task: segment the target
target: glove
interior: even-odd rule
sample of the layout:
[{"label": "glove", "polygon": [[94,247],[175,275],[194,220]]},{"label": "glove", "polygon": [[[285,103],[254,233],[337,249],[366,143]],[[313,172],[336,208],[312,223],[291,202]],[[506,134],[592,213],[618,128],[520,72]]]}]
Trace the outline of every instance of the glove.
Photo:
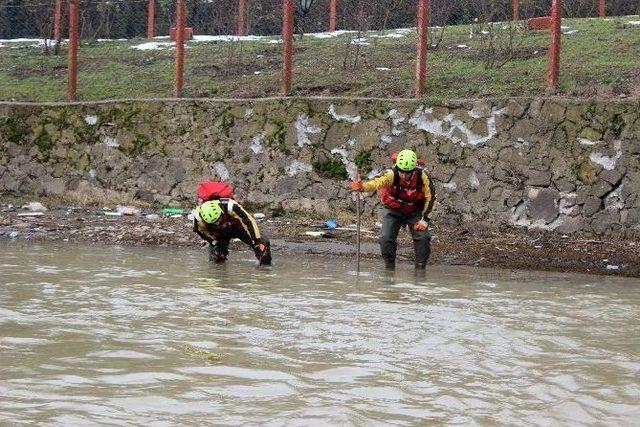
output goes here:
[{"label": "glove", "polygon": [[354,191],[358,192],[362,192],[364,190],[362,181],[360,180],[356,180],[351,182],[351,189]]},{"label": "glove", "polygon": [[258,265],[271,265],[271,257],[270,250],[269,246],[264,243],[263,241],[259,240],[257,244],[255,245],[254,250],[255,255],[258,261]]},{"label": "glove", "polygon": [[414,224],[413,229],[414,231],[423,232],[428,230],[428,226],[429,226],[428,222],[422,219],[421,219]]}]

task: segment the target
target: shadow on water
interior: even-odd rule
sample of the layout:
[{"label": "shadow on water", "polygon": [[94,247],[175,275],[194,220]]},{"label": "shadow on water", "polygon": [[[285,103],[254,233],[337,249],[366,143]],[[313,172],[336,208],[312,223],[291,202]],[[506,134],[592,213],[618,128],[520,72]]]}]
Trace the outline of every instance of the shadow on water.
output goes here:
[{"label": "shadow on water", "polygon": [[640,282],[629,279],[547,273],[430,266],[426,272],[415,272],[411,266],[400,264],[396,271],[385,270],[379,262],[365,260],[358,274],[353,260],[340,257],[281,257],[272,268],[258,267],[249,251],[233,252],[227,265],[208,264],[204,250],[60,245],[32,245],[22,242],[3,246],[0,253],[0,424],[31,423],[59,425],[119,424],[136,425],[178,425],[207,423],[214,419],[221,424],[357,424],[388,424],[588,425],[599,424],[632,425],[640,418],[638,374],[640,367],[640,337]]}]

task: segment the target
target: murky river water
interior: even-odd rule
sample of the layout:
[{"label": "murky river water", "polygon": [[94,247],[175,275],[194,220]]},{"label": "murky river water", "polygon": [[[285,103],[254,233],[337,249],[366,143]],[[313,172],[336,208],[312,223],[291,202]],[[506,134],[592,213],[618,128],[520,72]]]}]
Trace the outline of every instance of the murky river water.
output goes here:
[{"label": "murky river water", "polygon": [[228,266],[208,266],[203,251],[92,246],[4,244],[0,248],[0,424],[177,426],[198,424],[321,425],[434,425],[640,425],[640,280],[434,267],[422,278],[405,266],[388,276],[376,263],[365,263],[366,273],[358,277],[345,259],[277,257],[274,270],[257,270],[248,252],[234,253]]}]

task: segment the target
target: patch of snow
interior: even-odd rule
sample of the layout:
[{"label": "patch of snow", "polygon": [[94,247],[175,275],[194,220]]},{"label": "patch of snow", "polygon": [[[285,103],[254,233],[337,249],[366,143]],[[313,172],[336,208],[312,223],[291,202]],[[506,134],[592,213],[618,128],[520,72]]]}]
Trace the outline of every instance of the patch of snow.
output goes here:
[{"label": "patch of snow", "polygon": [[391,144],[393,141],[391,136],[387,134],[384,134],[380,136],[381,141],[386,144]]},{"label": "patch of snow", "polygon": [[302,114],[298,116],[295,125],[297,136],[297,145],[301,147],[305,145],[312,145],[312,143],[307,136],[307,133],[316,134],[320,133],[322,130],[320,127],[309,124],[309,119],[306,114]]},{"label": "patch of snow", "polygon": [[120,38],[118,39],[96,39],[97,42],[125,42],[129,40],[125,38]]},{"label": "patch of snow", "polygon": [[366,46],[371,44],[370,43],[366,38],[356,38],[358,39],[353,39],[351,42],[351,44],[358,45]]},{"label": "patch of snow", "polygon": [[366,178],[368,179],[366,180],[370,180],[376,177],[380,174],[380,170],[378,169],[374,169],[368,173]]},{"label": "patch of snow", "polygon": [[354,148],[356,141],[354,139],[350,139],[347,141],[347,145],[352,148],[353,146]]},{"label": "patch of snow", "polygon": [[379,71],[390,71],[390,68],[384,67],[376,67],[376,70]]},{"label": "patch of snow", "polygon": [[147,42],[141,44],[132,46],[131,49],[142,50],[142,51],[172,49],[176,46],[174,42]]},{"label": "patch of snow", "polygon": [[640,21],[629,21],[628,24],[634,26],[640,26]]},{"label": "patch of snow", "polygon": [[288,176],[292,177],[296,175],[301,172],[304,173],[308,173],[312,171],[313,169],[311,165],[294,160],[286,169]]},{"label": "patch of snow", "polygon": [[245,111],[244,118],[246,119],[250,118],[253,114],[253,112],[254,112],[252,108],[247,108]]},{"label": "patch of snow", "polygon": [[254,71],[254,75],[258,75],[261,74],[261,71]]},{"label": "patch of snow", "polygon": [[456,46],[457,48],[464,49],[470,49],[469,46],[468,46],[464,44],[460,44]]},{"label": "patch of snow", "polygon": [[263,147],[262,145],[264,141],[265,133],[264,131],[259,134],[255,136],[252,140],[250,147],[251,150],[256,154],[262,153],[263,151]]},{"label": "patch of snow", "polygon": [[361,116],[360,115],[356,116],[346,115],[347,114],[342,115],[337,113],[335,110],[335,106],[332,104],[330,104],[328,112],[331,117],[338,121],[346,121],[354,124],[360,122],[361,118]]},{"label": "patch of snow", "polygon": [[283,43],[283,40],[281,39],[273,39],[275,40],[271,40],[267,43],[272,44],[279,44]]},{"label": "patch of snow", "polygon": [[614,142],[614,148],[617,153],[613,156],[606,156],[599,152],[594,152],[590,154],[590,160],[595,163],[601,166],[606,170],[612,170],[616,168],[617,162],[622,156],[621,141],[618,140]]},{"label": "patch of snow", "polygon": [[216,173],[220,179],[220,180],[225,181],[229,180],[230,176],[230,174],[228,170],[223,162],[217,162],[214,164],[214,168],[216,172]]},{"label": "patch of snow", "polygon": [[513,144],[517,147],[521,147],[530,145],[530,143],[522,138],[517,138],[517,140],[515,144]]},{"label": "patch of snow", "polygon": [[356,31],[341,30],[337,30],[337,31],[330,32],[314,33],[304,34],[306,35],[314,38],[321,39],[332,38],[337,37],[342,35],[356,33]]},{"label": "patch of snow", "polygon": [[96,171],[94,169],[90,169],[88,173],[91,178],[94,179],[95,179],[97,175],[96,176]]},{"label": "patch of snow", "polygon": [[606,266],[606,270],[619,270],[620,267],[618,265],[608,264]]},{"label": "patch of snow", "polygon": [[101,138],[102,143],[108,147],[115,148],[120,147],[120,145],[117,140],[116,138],[104,135]]},{"label": "patch of snow", "polygon": [[341,160],[345,167],[347,171],[349,179],[354,180],[356,177],[356,172],[357,166],[352,162],[348,158],[347,151],[343,149],[338,149],[336,148],[331,150],[331,154],[337,154],[341,156]]},{"label": "patch of snow", "polygon": [[84,117],[84,119],[87,124],[92,126],[97,124],[98,118],[98,117],[93,115],[89,115]]},{"label": "patch of snow", "polygon": [[248,35],[244,36],[228,35],[194,35],[191,41],[196,42],[236,42],[259,41],[263,41],[271,38],[267,36],[262,36]]},{"label": "patch of snow", "polygon": [[406,36],[406,34],[395,32],[394,33],[382,34],[383,35],[374,34],[369,37],[373,38],[377,38],[381,39],[388,38],[402,38]]}]

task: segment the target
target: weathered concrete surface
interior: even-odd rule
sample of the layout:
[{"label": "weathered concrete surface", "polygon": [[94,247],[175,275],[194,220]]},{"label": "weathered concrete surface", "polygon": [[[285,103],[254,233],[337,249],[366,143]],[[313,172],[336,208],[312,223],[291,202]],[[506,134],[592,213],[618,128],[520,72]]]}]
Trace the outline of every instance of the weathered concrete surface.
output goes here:
[{"label": "weathered concrete surface", "polygon": [[[345,180],[354,176],[356,163],[369,178],[390,165],[389,153],[409,146],[425,158],[436,185],[439,202],[434,216],[444,223],[466,221],[552,230],[562,233],[580,232],[611,236],[640,237],[640,100],[612,101],[572,100],[559,98],[462,101],[431,105],[409,100],[292,98],[257,100],[181,100],[113,102],[85,104],[0,104],[0,193],[57,195],[68,192],[118,194],[160,204],[193,204],[196,184],[204,179],[228,180],[235,186],[237,197],[251,205],[278,211],[314,211],[323,215],[354,208]],[[373,215],[378,204],[378,197],[367,197],[364,214]]]}]

